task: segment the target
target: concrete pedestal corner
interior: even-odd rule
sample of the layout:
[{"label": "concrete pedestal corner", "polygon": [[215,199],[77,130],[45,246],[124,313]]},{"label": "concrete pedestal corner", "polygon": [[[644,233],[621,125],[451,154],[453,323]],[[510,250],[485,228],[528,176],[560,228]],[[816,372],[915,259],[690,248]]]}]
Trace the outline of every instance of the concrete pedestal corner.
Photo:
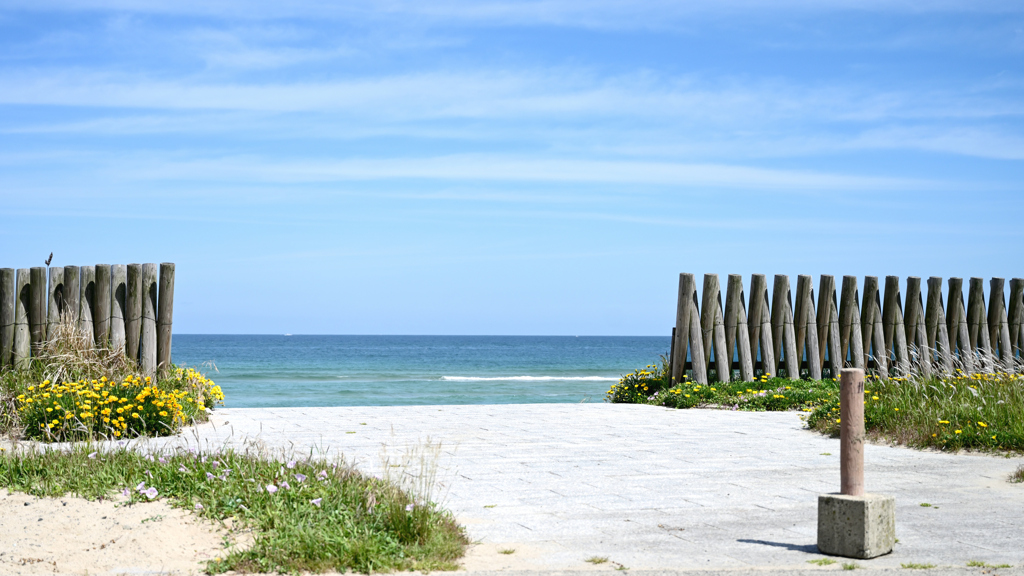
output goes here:
[{"label": "concrete pedestal corner", "polygon": [[840,494],[820,494],[818,500],[818,528],[817,547],[822,554],[862,559],[868,559],[890,553],[893,549],[895,542],[895,500],[893,496],[874,494],[866,494],[862,496],[852,496]]}]

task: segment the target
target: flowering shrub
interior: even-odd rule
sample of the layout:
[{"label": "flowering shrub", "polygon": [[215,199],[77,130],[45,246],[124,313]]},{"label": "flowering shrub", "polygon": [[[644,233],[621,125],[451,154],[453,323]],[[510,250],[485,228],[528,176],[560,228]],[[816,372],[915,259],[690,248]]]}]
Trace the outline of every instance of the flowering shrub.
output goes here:
[{"label": "flowering shrub", "polygon": [[142,435],[165,435],[177,432],[181,426],[223,399],[223,393],[211,381],[192,369],[177,369],[173,379],[155,385],[150,377],[127,376],[120,382],[105,378],[55,383],[45,379],[41,384],[28,386],[26,392],[16,396],[17,409],[27,436],[50,441],[59,441],[83,439],[98,435],[115,438],[130,438]]},{"label": "flowering shrub", "polygon": [[620,380],[618,384],[612,386],[606,393],[606,401],[613,403],[643,403],[665,387],[669,377],[667,363],[663,362],[660,368],[652,364],[624,376]]}]

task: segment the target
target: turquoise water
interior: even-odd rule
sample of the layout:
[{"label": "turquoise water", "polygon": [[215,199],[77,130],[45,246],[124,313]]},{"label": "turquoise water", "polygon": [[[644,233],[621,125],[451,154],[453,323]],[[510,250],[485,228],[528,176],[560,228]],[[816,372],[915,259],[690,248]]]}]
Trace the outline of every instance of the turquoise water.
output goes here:
[{"label": "turquoise water", "polygon": [[359,336],[177,335],[173,336],[173,360],[176,364],[200,367],[225,391],[227,407],[543,403],[601,401],[605,392],[622,375],[657,360],[668,351],[669,337],[539,337],[517,336]]}]

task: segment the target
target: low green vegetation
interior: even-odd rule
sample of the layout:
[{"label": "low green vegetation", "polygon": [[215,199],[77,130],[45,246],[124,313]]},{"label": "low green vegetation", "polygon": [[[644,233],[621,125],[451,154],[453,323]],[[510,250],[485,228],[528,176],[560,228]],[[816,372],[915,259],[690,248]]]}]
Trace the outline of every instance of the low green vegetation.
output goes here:
[{"label": "low green vegetation", "polygon": [[[994,373],[967,375],[959,372],[950,376],[928,378],[894,378],[883,380],[868,375],[865,389],[865,424],[869,435],[878,440],[918,447],[930,447],[945,450],[973,449],[1018,452],[1024,451],[1024,420],[1018,416],[1024,412],[1024,374]],[[839,408],[839,382],[830,378],[816,381],[787,379],[762,375],[749,382],[739,381],[699,384],[685,377],[682,383],[670,383],[667,363],[663,358],[660,365],[650,365],[626,375],[606,392],[607,402],[645,404],[678,408],[704,408],[763,411],[799,410],[807,413],[807,427],[829,435],[838,436],[840,423]]]},{"label": "low green vegetation", "polygon": [[1020,465],[1015,472],[1010,475],[1010,481],[1014,483],[1020,483],[1024,482],[1024,465]]},{"label": "low green vegetation", "polygon": [[585,561],[592,564],[596,565],[601,564],[608,562],[608,557],[602,556],[593,556],[585,560]]},{"label": "low green vegetation", "polygon": [[68,441],[104,438],[115,439],[174,434],[183,426],[206,419],[207,411],[223,401],[223,392],[214,382],[195,369],[173,367],[154,378],[142,375],[137,365],[120,351],[94,345],[71,321],[66,320],[57,325],[52,336],[35,354],[27,366],[17,369],[7,366],[0,370],[0,433],[15,438],[27,438],[48,441]]},{"label": "low green vegetation", "polygon": [[813,564],[820,566],[826,566],[831,565],[836,563],[836,561],[832,559],[826,558],[821,558],[817,559],[807,560],[808,563]]},{"label": "low green vegetation", "polygon": [[930,569],[936,567],[936,565],[928,563],[902,563],[901,567],[905,569]]},{"label": "low green vegetation", "polygon": [[995,565],[989,564],[983,561],[971,560],[966,563],[966,566],[971,567],[977,567],[993,569],[1004,568],[1012,568],[1012,565],[1008,564],[1001,564]]},{"label": "low green vegetation", "polygon": [[128,449],[99,450],[84,443],[67,450],[18,450],[0,453],[0,486],[42,497],[72,494],[90,499],[114,497],[135,505],[160,499],[210,520],[230,523],[234,530],[250,531],[254,540],[246,549],[229,549],[224,557],[207,565],[208,572],[275,572],[370,571],[455,569],[468,540],[450,513],[397,487],[393,482],[366,476],[343,464],[312,458],[290,460],[271,458],[264,455],[229,451],[198,453],[185,451],[147,455]]},{"label": "low green vegetation", "polygon": [[853,563],[843,563],[842,565],[842,569],[845,570],[854,570],[860,568],[859,564]]}]

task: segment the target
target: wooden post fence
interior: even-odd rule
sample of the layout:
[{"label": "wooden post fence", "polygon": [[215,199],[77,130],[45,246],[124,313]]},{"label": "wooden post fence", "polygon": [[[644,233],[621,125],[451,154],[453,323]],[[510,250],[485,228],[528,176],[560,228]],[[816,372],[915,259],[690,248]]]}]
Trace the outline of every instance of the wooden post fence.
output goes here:
[{"label": "wooden post fence", "polygon": [[[930,277],[926,294],[920,277],[907,277],[904,293],[898,276],[886,276],[883,288],[877,276],[864,276],[862,287],[856,276],[844,276],[840,291],[833,276],[821,275],[816,301],[811,276],[798,275],[795,303],[787,275],[775,275],[771,295],[764,274],[752,274],[748,304],[742,276],[729,274],[724,309],[718,274],[705,274],[699,295],[694,274],[682,273],[679,282],[676,319],[672,340],[670,371],[674,383],[688,376],[701,385],[709,382],[713,370],[718,380],[752,380],[763,373],[817,379],[825,375],[837,378],[844,367],[859,368],[879,378],[916,375],[949,374],[958,368],[967,374],[994,371],[1011,372],[1024,370],[1024,278],[1011,278],[1007,297],[1004,278],[991,278],[987,305],[982,278],[971,278],[965,307],[963,279],[948,278],[948,300],[943,295],[943,278]],[[161,295],[165,270],[161,269]]]},{"label": "wooden post fence", "polygon": [[0,367],[28,368],[30,360],[53,338],[61,322],[66,322],[78,329],[81,336],[95,345],[124,351],[129,358],[137,362],[145,375],[152,376],[170,366],[175,265],[163,262],[158,269],[156,264],[74,266],[22,269],[0,268]]}]

